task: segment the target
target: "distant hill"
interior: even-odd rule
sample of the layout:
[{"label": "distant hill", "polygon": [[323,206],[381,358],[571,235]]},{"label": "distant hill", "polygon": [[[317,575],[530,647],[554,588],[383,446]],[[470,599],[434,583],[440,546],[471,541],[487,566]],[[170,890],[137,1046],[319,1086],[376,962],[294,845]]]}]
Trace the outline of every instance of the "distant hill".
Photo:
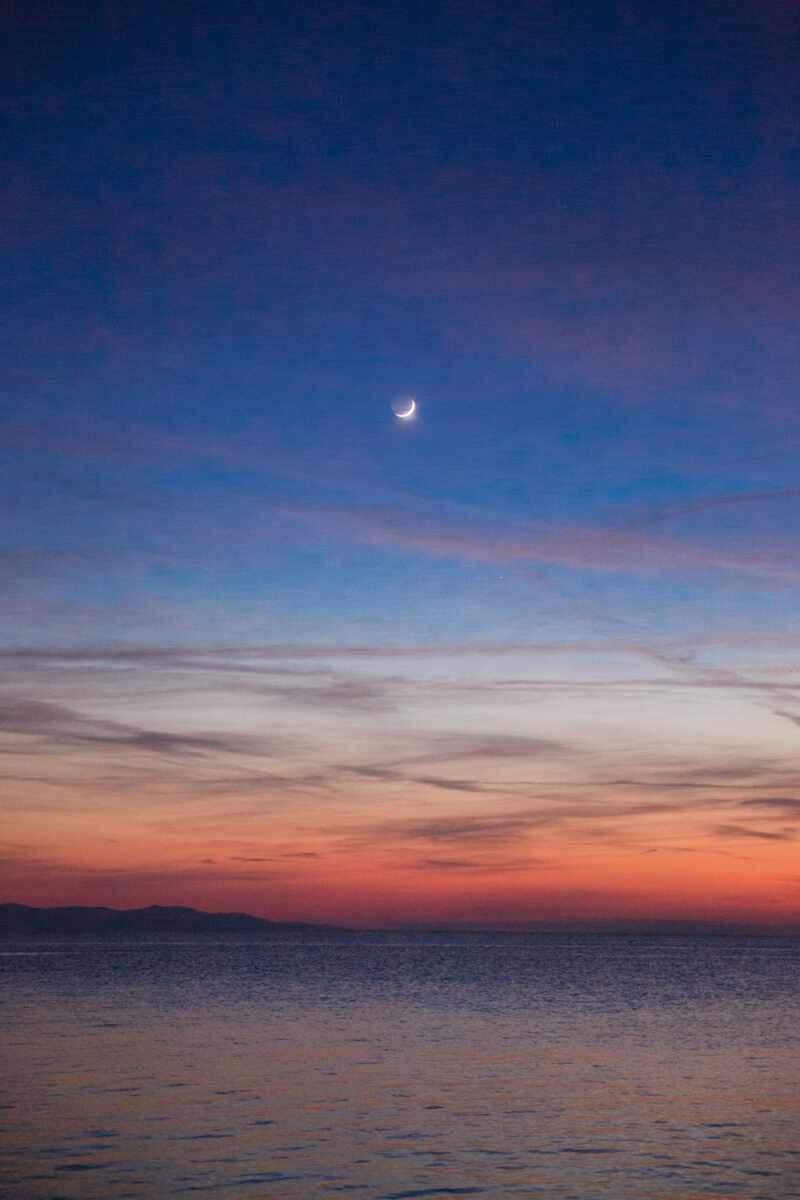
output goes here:
[{"label": "distant hill", "polygon": [[291,935],[307,935],[346,936],[348,931],[334,927],[300,923],[279,923],[242,913],[210,913],[187,907],[168,907],[155,905],[144,908],[123,910],[101,907],[58,907],[42,908],[10,903],[0,904],[0,939],[57,938],[138,938],[155,936],[173,938],[218,936],[223,937],[276,938]]},{"label": "distant hill", "polygon": [[735,923],[682,920],[616,920],[574,923],[535,923],[494,927],[461,925],[452,927],[418,925],[385,929],[359,930],[297,922],[276,922],[243,913],[211,913],[188,907],[149,906],[145,908],[122,910],[104,907],[36,907],[12,903],[0,904],[0,940],[73,939],[168,939],[211,938],[256,940],[301,937],[379,939],[387,937],[442,940],[455,936],[468,938],[537,936],[678,936],[682,937],[792,935],[800,934],[797,926],[769,927]]}]

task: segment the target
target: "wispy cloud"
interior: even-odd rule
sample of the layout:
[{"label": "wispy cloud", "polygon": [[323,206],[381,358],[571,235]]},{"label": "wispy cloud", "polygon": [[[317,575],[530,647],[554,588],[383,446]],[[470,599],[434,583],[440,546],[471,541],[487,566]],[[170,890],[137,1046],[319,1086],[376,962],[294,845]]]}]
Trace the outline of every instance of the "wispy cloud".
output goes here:
[{"label": "wispy cloud", "polygon": [[423,747],[422,751],[388,762],[389,767],[405,767],[436,763],[454,763],[472,760],[516,760],[520,761],[553,758],[560,758],[567,754],[580,755],[579,748],[557,740],[532,736],[504,734],[480,734],[440,733],[424,735],[421,740]]},{"label": "wispy cloud", "polygon": [[32,738],[55,747],[81,747],[99,750],[126,750],[169,757],[240,752],[252,742],[237,735],[207,734],[186,734],[146,728],[84,715],[64,705],[32,700],[8,700],[0,703],[0,734]]},{"label": "wispy cloud", "polygon": [[763,684],[760,680],[749,678],[739,670],[700,662],[696,648],[689,646],[681,648],[651,646],[642,646],[642,655],[664,664],[695,686],[744,691],[760,697],[763,705],[772,715],[795,725],[800,725],[800,713],[795,713],[790,707],[798,702],[797,690],[783,682],[767,681]]},{"label": "wispy cloud", "polygon": [[129,665],[172,667],[188,671],[216,670],[244,674],[272,669],[272,664],[282,664],[280,670],[290,671],[290,663],[339,659],[410,659],[510,657],[588,657],[606,654],[654,657],[656,653],[677,658],[704,648],[761,648],[800,653],[800,636],[766,634],[743,629],[717,630],[674,637],[653,638],[645,641],[640,637],[603,635],[593,638],[542,641],[524,640],[496,641],[434,641],[415,644],[290,642],[277,644],[261,642],[204,642],[181,644],[118,645],[98,643],[73,646],[45,645],[0,649],[0,662],[27,670],[85,668],[94,671]]},{"label": "wispy cloud", "polygon": [[474,779],[449,778],[426,775],[410,774],[387,767],[373,766],[352,766],[347,769],[349,774],[365,779],[402,784],[406,786],[410,784],[442,789],[446,791],[467,792],[479,794],[495,790]]},{"label": "wispy cloud", "polygon": [[325,531],[328,535],[351,538],[386,549],[397,549],[420,553],[430,557],[496,564],[545,564],[589,571],[648,575],[679,571],[736,573],[796,583],[800,580],[800,567],[792,544],[725,549],[724,545],[654,536],[643,531],[622,526],[542,525],[531,524],[516,533],[503,528],[480,530],[473,525],[446,524],[432,516],[413,519],[373,508],[320,508],[294,506],[280,508],[283,514]]},{"label": "wispy cloud", "polygon": [[372,831],[381,839],[449,844],[458,843],[478,843],[482,846],[503,845],[536,827],[549,824],[550,820],[544,814],[518,813],[488,813],[474,816],[460,815],[387,822]]},{"label": "wispy cloud", "polygon": [[747,827],[735,825],[722,824],[717,826],[714,831],[715,836],[732,839],[749,839],[773,841],[793,841],[796,835],[789,831],[783,831],[777,832],[754,829]]},{"label": "wispy cloud", "polygon": [[765,817],[774,816],[784,819],[793,819],[800,820],[800,799],[791,797],[754,797],[741,801],[741,805],[746,808],[762,810]]},{"label": "wispy cloud", "polygon": [[557,830],[563,835],[567,829],[571,837],[613,841],[623,844],[630,840],[632,819],[638,821],[636,838],[647,837],[647,828],[641,823],[648,818],[670,817],[686,811],[686,806],[652,801],[628,804],[568,800],[554,803],[541,802],[526,808],[507,811],[482,810],[478,813],[450,813],[439,816],[386,821],[364,828],[363,835],[367,840],[385,844],[422,842],[434,844],[490,847],[522,842],[530,833]]},{"label": "wispy cloud", "polygon": [[242,861],[240,865],[221,864],[214,860],[205,858],[191,862],[177,860],[157,866],[129,866],[97,865],[36,853],[13,853],[0,856],[0,862],[9,885],[32,877],[42,886],[53,877],[65,879],[73,886],[110,884],[121,889],[151,888],[194,885],[206,886],[217,883],[263,882],[267,878],[286,878],[289,871],[274,866],[267,872],[258,864]]},{"label": "wispy cloud", "polygon": [[485,874],[505,874],[511,872],[527,872],[536,868],[545,869],[553,866],[545,860],[526,856],[502,858],[480,858],[424,857],[413,861],[412,868],[427,872],[443,872]]},{"label": "wispy cloud", "polygon": [[792,501],[800,499],[800,488],[780,488],[768,490],[736,492],[732,493],[700,497],[694,500],[690,500],[663,505],[650,512],[644,520],[649,524],[664,522],[686,515],[695,515],[719,509]]}]

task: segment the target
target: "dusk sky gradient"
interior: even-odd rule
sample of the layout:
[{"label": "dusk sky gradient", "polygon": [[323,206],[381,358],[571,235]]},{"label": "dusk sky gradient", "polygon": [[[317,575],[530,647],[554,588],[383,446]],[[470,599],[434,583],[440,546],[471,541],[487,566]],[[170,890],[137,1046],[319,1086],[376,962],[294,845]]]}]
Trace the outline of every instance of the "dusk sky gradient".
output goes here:
[{"label": "dusk sky gradient", "polygon": [[[365,926],[416,923],[508,925],[674,917],[800,925],[800,395],[800,4],[760,0],[671,3],[233,3],[218,7],[34,3],[7,8],[1,77],[7,130],[2,209],[4,371],[0,641],[0,899],[36,904],[177,904]],[[402,424],[390,411],[399,392],[417,396],[418,419]]]}]

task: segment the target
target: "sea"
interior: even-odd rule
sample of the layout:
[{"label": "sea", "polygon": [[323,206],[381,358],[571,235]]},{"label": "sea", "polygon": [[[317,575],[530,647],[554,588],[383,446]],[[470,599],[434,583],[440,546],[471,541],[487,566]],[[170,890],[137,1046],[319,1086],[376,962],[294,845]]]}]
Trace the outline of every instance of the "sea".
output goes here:
[{"label": "sea", "polygon": [[203,1196],[284,1200],[409,1200],[426,1197],[535,1197],[544,1200],[786,1200],[800,1196],[800,939],[788,937],[391,933],[333,940],[291,939],[250,942],[2,944],[0,953],[0,1194],[6,1200],[140,1200]]}]

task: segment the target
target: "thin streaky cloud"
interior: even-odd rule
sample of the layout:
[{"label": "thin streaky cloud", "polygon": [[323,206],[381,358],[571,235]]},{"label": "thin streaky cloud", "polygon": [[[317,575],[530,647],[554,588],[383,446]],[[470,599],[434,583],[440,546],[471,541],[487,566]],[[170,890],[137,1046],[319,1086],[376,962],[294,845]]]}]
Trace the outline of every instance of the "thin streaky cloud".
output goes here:
[{"label": "thin streaky cloud", "polygon": [[431,557],[486,563],[541,563],[581,570],[649,575],[676,571],[737,573],[795,583],[800,581],[800,565],[792,566],[793,546],[781,545],[771,556],[752,551],[723,551],[719,546],[648,536],[640,531],[620,527],[554,526],[529,529],[525,534],[512,538],[504,531],[489,531],[482,535],[472,528],[438,524],[430,517],[413,524],[393,513],[370,509],[342,509],[283,506],[279,511],[308,525],[324,529],[329,535],[350,537],[381,548],[415,551]]},{"label": "thin streaky cloud", "polygon": [[527,655],[555,656],[616,654],[647,657],[657,653],[683,654],[687,651],[742,646],[800,652],[800,636],[767,634],[751,629],[733,629],[727,633],[688,633],[678,638],[651,639],[648,643],[637,637],[600,636],[595,638],[543,641],[454,641],[417,643],[306,643],[222,642],[218,643],[125,645],[100,643],[72,646],[47,645],[0,648],[0,661],[27,667],[36,664],[46,667],[90,666],[98,669],[105,664],[185,666],[190,669],[213,668],[217,662],[224,669],[238,667],[232,660],[245,658],[270,662],[285,662],[341,658],[431,658],[512,656]]},{"label": "thin streaky cloud", "polygon": [[171,757],[240,753],[249,749],[267,753],[274,742],[268,737],[257,740],[240,735],[208,734],[187,734],[146,728],[84,715],[65,705],[39,701],[18,699],[0,702],[0,733],[33,739],[54,747],[74,746],[103,750],[127,750]]},{"label": "thin streaky cloud", "polygon": [[718,509],[800,499],[800,488],[785,488],[780,489],[735,493],[701,498],[673,503],[656,511],[644,519],[649,524],[664,522],[686,515],[693,515]]},{"label": "thin streaky cloud", "polygon": [[619,838],[620,830],[607,824],[636,818],[670,816],[686,811],[686,806],[653,802],[617,805],[599,802],[594,804],[571,803],[502,812],[485,811],[478,814],[453,814],[436,817],[388,821],[363,828],[366,839],[381,842],[418,842],[438,844],[493,846],[515,842],[529,833],[570,825],[580,830],[583,836],[614,840]]},{"label": "thin streaky cloud", "polygon": [[725,838],[746,840],[751,839],[773,841],[791,841],[795,840],[796,835],[790,831],[770,831],[735,825],[722,824],[717,826],[714,831],[715,836]]},{"label": "thin streaky cloud", "polygon": [[778,819],[792,818],[800,819],[800,799],[789,797],[752,797],[740,802],[742,807],[759,809],[764,811],[764,816],[767,817],[774,814]]},{"label": "thin streaky cloud", "polygon": [[422,871],[447,872],[469,872],[477,874],[503,874],[513,872],[527,872],[534,869],[553,869],[554,864],[534,857],[524,857],[497,859],[434,857],[424,857],[413,861],[410,866],[414,869]]}]

